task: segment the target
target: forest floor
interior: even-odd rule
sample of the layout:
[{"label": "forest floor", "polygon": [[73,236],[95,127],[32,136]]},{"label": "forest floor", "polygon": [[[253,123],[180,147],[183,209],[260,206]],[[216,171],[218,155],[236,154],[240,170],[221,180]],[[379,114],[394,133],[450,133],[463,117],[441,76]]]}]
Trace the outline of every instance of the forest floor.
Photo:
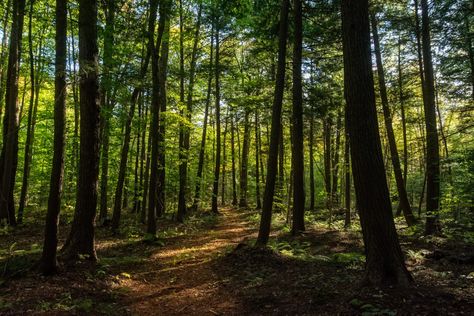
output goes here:
[{"label": "forest floor", "polygon": [[[414,285],[406,289],[382,288],[362,288],[359,283],[363,275],[364,256],[360,233],[355,230],[346,231],[331,229],[325,224],[308,225],[308,232],[298,238],[290,238],[283,220],[276,223],[269,250],[251,248],[256,236],[258,214],[253,211],[222,208],[219,216],[203,213],[191,216],[185,224],[177,224],[171,220],[161,219],[159,239],[155,242],[144,242],[140,234],[140,227],[125,224],[120,236],[114,236],[106,229],[97,229],[97,245],[99,262],[94,264],[85,260],[63,268],[58,276],[44,278],[30,266],[38,259],[42,237],[42,225],[28,225],[20,227],[0,237],[0,315],[30,314],[61,315],[67,314],[96,315],[324,315],[472,315],[474,310],[474,264],[470,257],[474,252],[472,243],[440,237],[422,238],[414,233],[401,233],[401,244],[407,256],[407,264],[415,279]],[[67,231],[62,229],[61,241]]]}]

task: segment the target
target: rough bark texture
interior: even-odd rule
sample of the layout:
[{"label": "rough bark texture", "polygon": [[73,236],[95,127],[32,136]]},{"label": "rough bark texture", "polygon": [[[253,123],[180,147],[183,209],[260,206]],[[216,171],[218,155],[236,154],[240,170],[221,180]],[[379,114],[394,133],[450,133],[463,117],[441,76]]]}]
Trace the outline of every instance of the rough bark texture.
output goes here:
[{"label": "rough bark texture", "polygon": [[213,185],[212,200],[212,204],[211,208],[213,213],[218,213],[218,197],[220,166],[221,154],[220,156],[221,146],[221,137],[220,108],[220,54],[219,31],[219,18],[216,18],[215,33],[216,48],[215,65],[215,111],[216,133],[215,164]]},{"label": "rough bark texture", "polygon": [[65,135],[66,113],[66,95],[67,91],[66,80],[67,32],[67,0],[56,0],[56,30],[55,41],[56,49],[55,72],[55,98],[54,121],[54,149],[48,203],[48,208],[46,217],[44,243],[40,266],[42,273],[48,275],[57,272],[57,259],[56,259],[58,239],[58,224],[61,205],[61,196],[63,184],[65,151]]},{"label": "rough bark texture", "polygon": [[75,259],[82,255],[87,255],[90,260],[96,260],[96,254],[94,246],[94,224],[97,202],[97,191],[99,167],[100,123],[100,100],[98,72],[97,15],[97,0],[80,0],[79,5],[79,51],[80,77],[80,156],[78,182],[75,213],[71,230],[63,250],[66,259]]},{"label": "rough bark texture", "polygon": [[21,41],[22,36],[25,7],[25,0],[19,0],[13,2],[12,24],[9,51],[6,85],[5,108],[5,113],[3,125],[3,145],[0,157],[0,179],[1,183],[0,190],[0,221],[4,220],[12,226],[16,225],[15,209],[13,192],[16,174],[18,159],[18,107],[17,103],[18,99],[18,75],[20,64],[22,46]]},{"label": "rough bark texture", "polygon": [[314,212],[315,206],[315,191],[314,170],[314,115],[312,112],[310,115],[309,142],[309,154],[310,188],[310,210]]},{"label": "rough bark texture", "polygon": [[396,182],[400,206],[408,226],[412,226],[417,222],[412,212],[407,193],[400,164],[399,154],[396,143],[395,135],[393,130],[391,113],[389,108],[388,99],[385,81],[385,77],[381,53],[375,13],[371,13],[371,21],[374,46],[374,50],[376,58],[377,69],[380,94],[387,137],[390,151],[390,155]]},{"label": "rough bark texture", "polygon": [[372,285],[408,285],[412,279],[405,266],[394,223],[383,163],[380,138],[378,130],[370,48],[370,37],[368,7],[368,0],[342,0],[342,18],[344,65],[344,79],[347,116],[355,190],[364,240],[366,256],[366,270],[365,281]]},{"label": "rough bark texture", "polygon": [[268,241],[270,230],[273,204],[278,161],[278,153],[281,129],[281,113],[284,89],[286,54],[286,47],[288,28],[288,22],[289,0],[281,0],[280,17],[278,53],[278,62],[273,105],[271,135],[270,139],[269,152],[267,164],[267,172],[266,183],[263,200],[262,214],[257,241],[257,245],[266,245]]},{"label": "rough bark texture", "polygon": [[295,25],[294,30],[293,57],[293,111],[292,116],[293,122],[292,155],[293,177],[294,184],[293,197],[293,211],[292,234],[296,234],[305,230],[304,217],[305,198],[304,183],[304,168],[303,133],[303,102],[302,79],[301,69],[302,65],[302,44],[303,34],[302,11],[302,0],[294,0],[294,21]]},{"label": "rough bark texture", "polygon": [[250,129],[249,116],[250,112],[247,108],[245,111],[244,124],[244,130],[242,150],[240,174],[240,194],[239,207],[247,207],[248,205],[247,197],[248,185],[248,159],[249,153],[250,133]]},{"label": "rough bark texture", "polygon": [[101,82],[101,145],[102,149],[101,158],[101,170],[100,199],[99,222],[101,225],[106,221],[107,217],[108,197],[108,176],[109,150],[110,118],[112,115],[113,106],[112,97],[112,83],[111,72],[113,65],[115,22],[115,12],[116,8],[115,3],[116,0],[106,0],[105,4],[106,25],[105,23],[104,38],[103,63],[102,68],[103,70]]},{"label": "rough bark texture", "polygon": [[259,153],[260,155],[259,146],[259,124],[258,109],[256,109],[255,114],[255,158],[256,190],[256,209],[261,209],[260,185],[260,181],[259,162]]},{"label": "rough bark texture", "polygon": [[[152,239],[156,234],[156,219],[157,197],[157,193],[158,175],[157,171],[158,161],[158,139],[159,127],[160,111],[159,96],[160,92],[159,83],[159,67],[158,63],[159,59],[158,53],[164,31],[166,16],[166,12],[160,5],[160,21],[158,31],[158,37],[152,51],[152,81],[153,81],[151,110],[152,114],[151,131],[151,145],[150,176],[148,194],[148,206],[147,227],[146,231]],[[156,16],[156,7],[158,4],[158,0],[150,0],[150,8],[153,10],[149,17]],[[150,39],[154,44],[154,33],[149,32]]]},{"label": "rough bark texture", "polygon": [[440,189],[439,148],[436,113],[435,95],[434,78],[432,60],[430,32],[430,25],[428,8],[428,4],[427,0],[421,0],[422,18],[422,48],[424,76],[424,83],[423,96],[426,136],[426,220],[425,233],[426,235],[439,233],[441,229],[439,221],[439,201]]}]

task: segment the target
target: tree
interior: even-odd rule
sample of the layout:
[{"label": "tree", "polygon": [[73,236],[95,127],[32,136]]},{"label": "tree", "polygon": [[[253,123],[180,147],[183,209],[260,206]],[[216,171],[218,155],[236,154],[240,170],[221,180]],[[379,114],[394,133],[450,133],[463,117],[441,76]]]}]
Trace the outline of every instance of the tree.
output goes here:
[{"label": "tree", "polygon": [[294,10],[295,22],[293,52],[293,121],[292,156],[293,178],[294,183],[293,198],[293,210],[292,234],[296,234],[305,230],[304,219],[305,196],[304,187],[304,171],[303,136],[303,102],[302,79],[301,69],[302,65],[302,49],[303,33],[302,10],[302,0],[294,0]]},{"label": "tree", "polygon": [[392,119],[389,106],[386,88],[384,71],[381,53],[375,13],[371,13],[370,17],[371,21],[375,54],[376,60],[380,94],[386,130],[390,151],[391,160],[395,177],[401,208],[408,226],[411,226],[417,222],[413,215],[408,197],[400,164],[399,156],[392,124]]},{"label": "tree", "polygon": [[3,127],[3,145],[0,157],[0,179],[1,183],[0,190],[0,220],[5,219],[9,225],[15,226],[16,222],[14,200],[13,194],[18,160],[18,98],[18,75],[20,64],[22,47],[21,42],[23,27],[25,7],[25,0],[19,0],[13,2],[12,24],[9,51],[6,86],[5,107],[5,113]]},{"label": "tree", "polygon": [[278,61],[273,103],[272,112],[272,121],[271,134],[267,164],[267,171],[266,180],[260,224],[258,236],[256,243],[263,246],[267,244],[269,238],[273,205],[276,177],[277,173],[278,153],[279,145],[281,134],[281,112],[283,100],[285,74],[286,52],[286,47],[288,28],[288,22],[289,0],[281,0],[280,7],[280,20],[278,36]]},{"label": "tree", "polygon": [[248,207],[247,195],[248,191],[248,161],[249,157],[250,137],[250,124],[249,119],[250,111],[247,109],[245,109],[244,120],[244,131],[242,148],[242,152],[240,170],[240,194],[239,207]]},{"label": "tree", "polygon": [[79,54],[80,76],[80,149],[78,184],[74,217],[70,233],[63,248],[65,259],[77,259],[81,255],[86,255],[91,260],[97,260],[94,243],[94,224],[97,202],[97,187],[99,167],[100,123],[100,104],[98,58],[97,27],[97,0],[79,0]]},{"label": "tree", "polygon": [[58,239],[58,224],[61,205],[61,196],[63,184],[64,170],[65,146],[66,105],[67,86],[66,84],[67,40],[67,0],[56,0],[56,8],[55,12],[56,20],[56,34],[55,38],[56,48],[55,75],[55,112],[54,150],[47,211],[43,249],[40,265],[42,273],[48,275],[57,272],[57,259],[56,259]]},{"label": "tree", "polygon": [[215,30],[215,95],[215,109],[216,131],[216,148],[215,152],[216,156],[215,162],[214,175],[213,187],[212,196],[212,202],[211,209],[213,213],[218,213],[218,205],[217,205],[219,185],[219,179],[221,159],[220,150],[221,152],[221,140],[220,103],[221,99],[220,84],[220,44],[219,39],[220,25],[219,16],[214,16]]},{"label": "tree", "polygon": [[103,62],[102,66],[103,70],[101,84],[101,145],[102,149],[101,158],[101,172],[100,195],[100,202],[99,221],[102,225],[107,219],[108,197],[109,146],[110,130],[110,119],[114,105],[113,96],[113,78],[111,74],[114,66],[114,45],[116,0],[106,0],[104,5],[106,20],[104,34]]},{"label": "tree", "polygon": [[382,156],[375,104],[375,98],[370,49],[369,6],[367,0],[342,0],[342,21],[344,65],[344,86],[346,102],[347,124],[350,137],[350,145],[353,176],[366,254],[365,282],[375,285],[387,284],[405,286],[413,280],[405,266],[393,219]]},{"label": "tree", "polygon": [[422,20],[422,49],[424,76],[423,100],[426,132],[426,219],[425,234],[429,235],[439,233],[441,229],[439,221],[439,202],[440,194],[439,147],[437,127],[435,95],[434,78],[431,48],[430,29],[430,23],[427,0],[421,0]]}]

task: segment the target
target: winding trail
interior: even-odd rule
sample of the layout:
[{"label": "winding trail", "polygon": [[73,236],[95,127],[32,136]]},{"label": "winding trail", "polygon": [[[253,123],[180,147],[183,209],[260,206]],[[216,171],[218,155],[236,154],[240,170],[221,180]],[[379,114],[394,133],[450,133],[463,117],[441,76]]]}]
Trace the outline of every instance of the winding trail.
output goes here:
[{"label": "winding trail", "polygon": [[223,279],[213,268],[214,262],[220,255],[233,248],[247,238],[252,237],[256,234],[256,230],[249,223],[244,220],[241,212],[231,208],[221,208],[217,224],[205,231],[200,231],[175,238],[168,242],[162,247],[156,249],[142,269],[133,273],[131,278],[121,283],[127,290],[127,295],[122,304],[126,305],[133,315],[206,315],[237,314],[243,310],[238,301],[226,287],[229,280]]}]

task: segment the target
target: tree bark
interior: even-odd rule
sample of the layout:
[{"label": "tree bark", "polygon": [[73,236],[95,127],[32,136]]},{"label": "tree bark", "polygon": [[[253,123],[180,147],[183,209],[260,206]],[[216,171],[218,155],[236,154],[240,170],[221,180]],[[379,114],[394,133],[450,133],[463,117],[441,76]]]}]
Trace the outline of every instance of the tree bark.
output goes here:
[{"label": "tree bark", "polygon": [[115,0],[105,0],[105,11],[106,21],[104,33],[104,44],[103,63],[102,67],[103,71],[101,82],[101,145],[102,149],[101,158],[101,172],[100,195],[100,200],[99,223],[102,224],[106,221],[107,217],[108,197],[108,175],[109,153],[110,117],[112,116],[113,104],[111,99],[112,91],[112,79],[111,72],[114,61],[114,44],[115,22]]},{"label": "tree bark", "polygon": [[261,209],[260,184],[259,161],[259,152],[260,154],[259,147],[259,124],[258,109],[256,109],[255,112],[255,161],[256,183],[256,208],[257,210]]},{"label": "tree bark", "polygon": [[216,157],[215,162],[212,199],[212,213],[218,213],[218,204],[217,206],[218,195],[220,166],[221,154],[220,156],[221,146],[221,137],[220,108],[220,47],[219,36],[220,32],[219,25],[219,17],[215,17],[215,39],[216,43],[215,70],[215,110],[216,132],[216,146],[215,153]]},{"label": "tree bark", "polygon": [[5,219],[10,226],[16,226],[14,198],[13,194],[18,160],[18,98],[18,76],[20,65],[22,46],[21,42],[22,40],[23,26],[25,7],[25,0],[19,0],[13,2],[12,24],[9,51],[9,58],[7,72],[4,122],[3,129],[3,145],[0,160],[0,178],[1,182],[0,191],[0,221]]},{"label": "tree bark", "polygon": [[[169,25],[168,18],[168,1],[164,0],[160,2],[160,18],[158,30],[158,37],[152,49],[152,80],[153,84],[152,93],[152,102],[151,107],[152,113],[151,132],[151,149],[150,174],[148,194],[148,206],[147,227],[146,231],[148,238],[152,239],[156,238],[156,219],[158,200],[158,161],[159,141],[158,136],[159,132],[160,110],[160,80],[159,53],[162,40],[165,29],[165,24]],[[158,4],[158,0],[150,0],[150,6],[153,10],[150,17],[157,15],[155,9]],[[154,44],[154,33],[149,32],[150,40]],[[149,27],[151,31],[153,28]]]},{"label": "tree bark", "polygon": [[365,282],[372,285],[393,285],[406,286],[413,280],[405,266],[403,257],[394,223],[384,167],[378,128],[370,48],[369,9],[368,0],[342,0],[343,53],[344,57],[344,84],[348,125],[354,182],[366,254]]},{"label": "tree bark", "polygon": [[237,196],[236,183],[236,166],[235,159],[236,161],[235,146],[235,129],[234,122],[235,118],[233,112],[231,115],[231,148],[232,154],[231,152],[232,160],[232,196],[233,194],[232,205],[235,205],[234,206],[238,204]]},{"label": "tree bark", "polygon": [[249,119],[250,111],[247,109],[245,109],[244,126],[244,131],[243,140],[241,161],[240,176],[240,194],[239,207],[248,207],[247,195],[248,187],[248,158],[249,154],[250,132],[250,126]]},{"label": "tree bark", "polygon": [[422,18],[422,48],[424,75],[424,83],[423,96],[426,136],[426,172],[427,176],[426,185],[426,219],[425,234],[429,235],[439,233],[441,229],[439,221],[439,200],[440,190],[439,149],[436,114],[434,79],[431,48],[430,29],[430,24],[427,0],[421,0]]},{"label": "tree bark", "polygon": [[293,111],[292,115],[293,121],[292,155],[293,175],[294,188],[293,193],[293,211],[292,232],[293,236],[305,230],[304,217],[305,198],[304,183],[304,160],[303,137],[303,102],[302,79],[302,49],[303,33],[302,10],[302,0],[294,0],[294,23],[293,64]]},{"label": "tree bark", "polygon": [[332,199],[331,198],[332,203],[330,203],[338,208],[339,202],[338,190],[339,174],[339,161],[341,136],[342,122],[342,113],[338,111],[336,122],[336,134],[334,148],[334,152],[332,164],[332,184],[331,182],[332,187],[331,191]]},{"label": "tree bark", "polygon": [[43,274],[47,275],[56,273],[58,267],[56,258],[58,239],[58,224],[61,205],[61,197],[63,185],[65,152],[65,137],[67,88],[66,79],[67,47],[67,0],[56,0],[56,8],[55,12],[56,20],[56,28],[55,43],[56,47],[55,72],[55,85],[54,134],[54,149],[48,203],[48,208],[46,217],[45,230],[43,249],[40,265],[40,269]]},{"label": "tree bark", "polygon": [[256,244],[262,246],[267,244],[269,238],[271,222],[275,185],[277,173],[278,155],[281,127],[281,113],[284,89],[286,56],[286,47],[288,28],[288,22],[289,0],[281,0],[280,8],[279,31],[278,58],[277,73],[276,77],[274,99],[272,109],[272,124],[268,158],[266,183],[264,192],[262,213],[261,218],[258,236]]},{"label": "tree bark", "polygon": [[374,12],[370,16],[371,21],[374,45],[374,50],[376,58],[379,86],[384,119],[392,164],[395,177],[400,204],[406,221],[409,227],[416,223],[416,220],[412,212],[407,193],[400,165],[400,161],[394,133],[392,125],[392,120],[388,102],[383,65],[378,34],[376,17]]},{"label": "tree bark", "polygon": [[63,249],[65,259],[76,259],[81,255],[86,255],[91,260],[97,260],[94,244],[94,224],[97,202],[97,187],[99,168],[100,130],[100,105],[98,57],[97,28],[97,0],[79,0],[79,53],[80,75],[80,154],[78,184],[75,213],[71,230]]},{"label": "tree bark", "polygon": [[310,119],[309,117],[310,122],[309,133],[309,155],[310,187],[310,210],[313,211],[315,210],[315,189],[314,168],[314,114],[310,112]]}]

